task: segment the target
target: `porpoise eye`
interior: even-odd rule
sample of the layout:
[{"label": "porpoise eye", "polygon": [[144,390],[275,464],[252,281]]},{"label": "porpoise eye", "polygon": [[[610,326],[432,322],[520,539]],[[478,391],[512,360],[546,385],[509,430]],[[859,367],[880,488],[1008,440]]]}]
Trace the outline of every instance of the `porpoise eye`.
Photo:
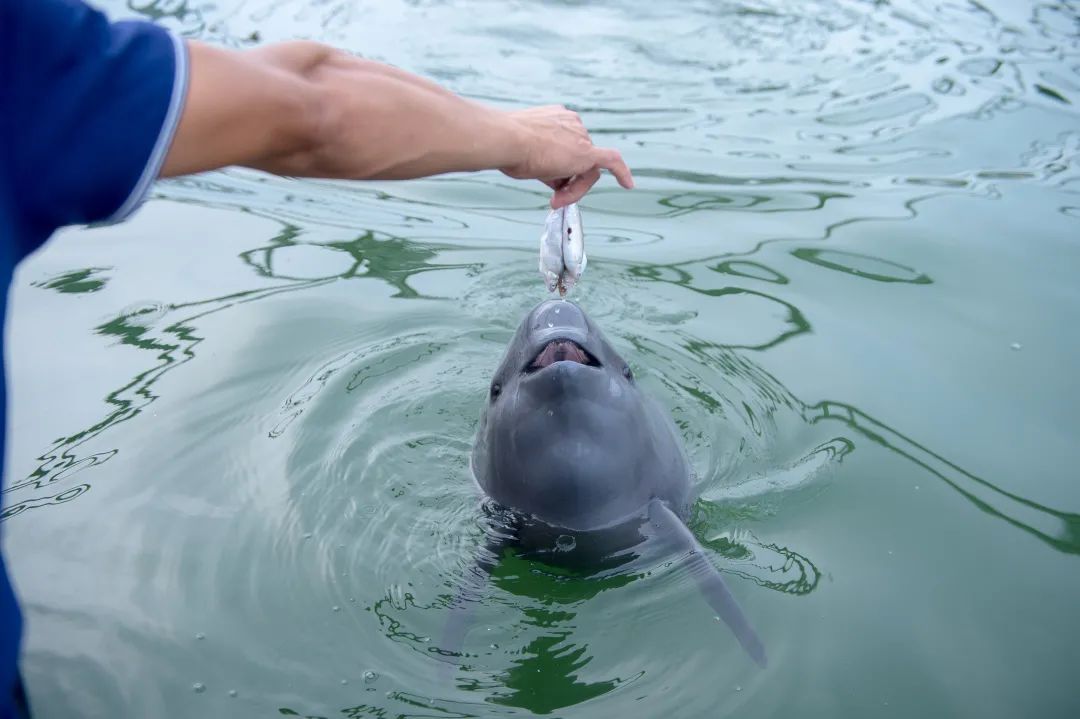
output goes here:
[{"label": "porpoise eye", "polygon": [[629,366],[624,366],[622,371],[624,376],[627,380],[632,381],[633,379],[633,374]]},{"label": "porpoise eye", "polygon": [[498,398],[501,392],[501,383],[496,382],[491,385],[490,393],[490,397],[492,401]]}]

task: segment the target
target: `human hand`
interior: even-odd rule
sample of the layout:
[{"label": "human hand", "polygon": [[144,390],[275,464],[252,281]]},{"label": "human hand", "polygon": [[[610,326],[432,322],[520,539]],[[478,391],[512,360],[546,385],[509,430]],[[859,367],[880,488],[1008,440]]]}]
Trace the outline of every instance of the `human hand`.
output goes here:
[{"label": "human hand", "polygon": [[556,191],[551,200],[551,207],[555,209],[579,201],[599,179],[602,168],[610,171],[622,187],[630,189],[634,186],[631,172],[617,150],[597,147],[593,143],[578,114],[560,105],[552,105],[507,112],[506,115],[520,133],[520,161],[501,169],[505,174],[516,179],[539,179]]}]

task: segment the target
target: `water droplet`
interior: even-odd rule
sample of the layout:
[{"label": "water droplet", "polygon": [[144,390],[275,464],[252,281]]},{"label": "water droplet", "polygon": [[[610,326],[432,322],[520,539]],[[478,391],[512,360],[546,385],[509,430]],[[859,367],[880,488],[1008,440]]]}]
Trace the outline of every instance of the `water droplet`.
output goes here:
[{"label": "water droplet", "polygon": [[1021,344],[1017,342],[1013,342],[1010,346],[1011,350],[1018,351],[1022,349],[1022,345]]},{"label": "water droplet", "polygon": [[204,684],[199,682],[193,684],[192,688],[195,693],[203,693],[206,688]]},{"label": "water droplet", "polygon": [[373,671],[369,670],[364,672],[363,677],[366,684],[374,683],[378,678],[378,674]]},{"label": "water droplet", "polygon": [[230,689],[228,692],[228,696],[232,697],[234,698],[238,696],[238,692],[234,689]]},{"label": "water droplet", "polygon": [[576,541],[573,536],[567,535],[560,535],[556,540],[556,549],[560,551],[569,551],[575,548],[576,544]]},{"label": "water droplet", "polygon": [[335,604],[332,608],[333,611],[335,612],[339,612],[340,610],[340,606],[336,605]]},{"label": "water droplet", "polygon": [[204,634],[200,632],[195,634],[195,637],[197,640],[201,640],[205,639],[205,634]]},{"label": "water droplet", "polygon": [[346,679],[341,679],[340,682],[343,686],[348,684],[348,680]]}]

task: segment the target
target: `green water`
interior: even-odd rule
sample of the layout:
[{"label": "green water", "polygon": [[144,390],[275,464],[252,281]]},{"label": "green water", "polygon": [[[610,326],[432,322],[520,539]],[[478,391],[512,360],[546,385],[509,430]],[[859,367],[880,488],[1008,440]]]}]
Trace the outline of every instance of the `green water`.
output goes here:
[{"label": "green water", "polygon": [[296,37],[316,38],[426,74],[462,93],[503,106],[562,101],[580,109],[598,140],[624,151],[639,188],[625,193],[608,177],[582,202],[590,266],[576,295],[679,424],[700,480],[692,526],[764,639],[771,664],[758,670],[711,614],[690,577],[661,560],[630,573],[572,574],[508,555],[488,588],[451,684],[439,683],[436,641],[481,534],[481,499],[467,469],[470,444],[491,371],[518,320],[545,294],[536,265],[546,192],[492,173],[398,184],[289,181],[237,169],[158,185],[152,200],[125,226],[65,232],[22,266],[13,288],[8,340],[11,424],[3,530],[7,555],[29,622],[23,671],[40,717],[522,717],[1074,717],[1080,715],[1080,451],[1077,420],[1080,298],[1080,7],[1075,3],[814,1],[542,3],[223,0],[217,3],[109,0],[113,15],[146,14],[188,35],[237,46]]}]

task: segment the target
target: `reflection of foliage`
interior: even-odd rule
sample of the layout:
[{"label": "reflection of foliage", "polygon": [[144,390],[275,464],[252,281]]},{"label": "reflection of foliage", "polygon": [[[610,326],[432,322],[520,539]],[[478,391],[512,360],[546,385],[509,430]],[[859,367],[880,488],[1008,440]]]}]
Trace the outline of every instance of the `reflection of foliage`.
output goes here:
[{"label": "reflection of foliage", "polygon": [[[792,251],[792,255],[807,262],[862,278],[888,283],[897,282],[916,284],[929,284],[933,281],[926,275],[904,265],[863,254],[836,250],[827,250],[819,248],[799,248]],[[905,276],[899,276],[876,272],[856,266],[859,261],[868,261],[878,266],[898,270]],[[848,260],[846,265],[842,260]]]},{"label": "reflection of foliage", "polygon": [[[773,543],[764,544],[753,540],[738,540],[726,537],[709,540],[700,538],[707,527],[723,523],[726,512],[713,503],[698,500],[690,526],[702,545],[738,565],[722,569],[727,573],[749,580],[761,587],[793,595],[807,595],[816,588],[821,578],[821,572],[810,559],[792,550]],[[780,559],[779,564],[772,562],[770,558]]]},{"label": "reflection of foliage", "polygon": [[[1059,551],[1080,556],[1080,514],[1061,511],[1035,502],[1005,490],[951,462],[851,405],[830,401],[824,401],[804,408],[804,414],[810,422],[837,420],[860,432],[863,436],[918,465],[942,481],[986,514],[1001,519]],[[1061,535],[1055,536],[1019,518],[1023,513],[1030,513],[1033,517],[1056,520],[1061,523]],[[995,501],[1011,506],[1009,510],[995,506]]]},{"label": "reflection of foliage", "polygon": [[566,632],[538,636],[521,650],[522,658],[514,660],[503,679],[503,687],[509,691],[496,693],[490,700],[500,705],[521,707],[537,714],[547,714],[561,708],[575,705],[610,692],[619,684],[615,679],[587,684],[578,680],[577,673],[592,660],[587,654],[588,646],[563,643],[570,633]]},{"label": "reflection of foliage", "polygon": [[[387,692],[387,698],[405,705],[405,710],[390,710],[384,707],[365,703],[341,709],[339,715],[347,719],[363,719],[367,718],[386,719],[391,716],[395,719],[469,719],[480,716],[463,707],[459,708],[460,702],[452,702],[438,701],[430,697],[423,697],[403,691]],[[278,709],[279,715],[309,719],[330,719],[321,715],[303,715],[291,708],[283,707]]]},{"label": "reflection of foliage", "polygon": [[[543,631],[520,650],[520,657],[514,660],[500,684],[508,691],[497,694],[490,700],[498,704],[525,708],[535,713],[543,714],[605,694],[618,685],[618,679],[586,684],[578,680],[578,674],[592,659],[587,653],[588,647],[565,643],[572,633],[575,614],[569,608],[605,590],[623,586],[637,579],[638,575],[614,573],[603,576],[590,576],[583,571],[557,567],[535,560],[526,559],[507,549],[500,560],[492,569],[491,578],[496,587],[512,595],[536,600],[543,605],[522,608],[526,623]],[[386,636],[393,641],[404,642],[419,651],[431,650],[426,639],[404,628],[402,621],[392,615],[412,607],[418,609],[442,609],[449,596],[426,606],[418,605],[411,593],[405,592],[397,599],[389,592],[371,607]],[[344,711],[347,716],[380,716],[376,714],[352,713],[374,710],[365,705]]]},{"label": "reflection of foliage", "polygon": [[107,278],[101,277],[100,273],[112,268],[87,268],[87,269],[68,271],[47,280],[32,283],[32,286],[56,290],[63,293],[84,293],[95,292],[103,288],[107,282]]},{"label": "reflection of foliage", "polygon": [[[725,571],[753,582],[759,586],[792,595],[807,595],[816,588],[821,578],[821,573],[809,559],[793,551],[775,544],[760,544],[760,548],[769,550],[781,556],[784,560],[781,566],[753,564],[755,569],[778,574],[782,576],[794,574],[794,578],[784,581],[770,580],[756,573],[735,569],[729,569]],[[721,553],[731,550],[723,546],[728,540],[720,539],[713,542],[705,542],[704,545]]]},{"label": "reflection of foliage", "polygon": [[610,571],[597,575],[597,570],[610,570],[619,564],[626,563],[632,556],[617,557],[607,562],[600,562],[603,566],[574,567],[556,566],[546,562],[529,559],[508,551],[491,575],[495,585],[513,595],[541,601],[546,605],[573,605],[593,598],[602,592],[624,586],[638,579],[637,575]]},{"label": "reflection of foliage", "polygon": [[[349,257],[348,267],[345,271],[332,277],[336,279],[349,279],[357,277],[369,277],[383,280],[397,291],[394,298],[418,298],[422,296],[408,284],[408,279],[414,275],[434,270],[473,268],[472,264],[430,264],[445,247],[415,243],[404,238],[388,236],[368,231],[353,240],[346,242],[332,242],[310,246],[343,253]],[[310,279],[292,276],[274,267],[274,252],[282,248],[305,244],[296,241],[299,231],[295,226],[286,225],[285,229],[273,239],[270,246],[246,251],[240,254],[240,258],[260,276],[291,280]]]},{"label": "reflection of foliage", "polygon": [[[395,297],[408,299],[424,297],[407,284],[411,275],[434,270],[473,267],[459,264],[441,265],[430,263],[444,247],[417,243],[394,237],[378,237],[369,231],[348,242],[337,242],[310,246],[348,254],[352,260],[348,269],[339,275],[302,279],[274,273],[273,254],[276,249],[298,245],[299,228],[285,223],[269,246],[241,252],[240,259],[262,278],[286,281],[271,287],[240,291],[217,297],[185,303],[148,307],[124,311],[94,329],[97,334],[150,353],[157,362],[105,397],[106,415],[89,426],[56,440],[48,450],[37,458],[39,465],[27,478],[3,488],[4,494],[29,489],[39,490],[68,478],[78,472],[105,462],[117,453],[117,449],[80,456],[75,449],[113,427],[137,416],[157,398],[152,386],[166,373],[195,358],[195,348],[202,340],[195,325],[198,320],[236,305],[260,300],[280,293],[305,290],[343,279],[371,278],[384,281],[396,290]],[[65,273],[36,286],[67,292],[85,292],[100,289],[106,282],[93,274],[108,268],[91,268]],[[30,509],[71,501],[89,489],[88,483],[48,496],[39,496],[5,504],[0,520],[6,519]],[[169,315],[184,310],[198,310],[159,329],[155,329]]]},{"label": "reflection of foliage", "polygon": [[[728,345],[728,347],[758,350],[768,349],[796,336],[811,331],[810,323],[796,306],[777,297],[759,291],[736,287],[710,288],[700,288],[692,285],[693,277],[690,273],[671,265],[636,265],[629,269],[630,274],[635,277],[684,287],[694,292],[711,297],[718,297],[744,295],[760,297],[783,306],[787,311],[787,324],[792,328],[783,332],[768,342],[757,345]],[[672,274],[676,275],[673,280],[668,277]]]},{"label": "reflection of foliage", "polygon": [[490,700],[501,705],[521,707],[538,714],[544,714],[603,695],[618,686],[616,679],[586,684],[578,680],[578,674],[590,661],[587,645],[577,645],[565,642],[570,635],[575,612],[555,609],[553,605],[572,606],[592,598],[603,591],[624,586],[638,579],[638,575],[616,572],[599,576],[582,569],[570,569],[520,557],[511,552],[506,554],[491,576],[498,587],[516,596],[533,598],[546,606],[523,608],[527,623],[546,630],[520,650],[521,656],[513,661],[502,680],[502,686],[506,691],[497,694]]},{"label": "reflection of foliage", "polygon": [[173,19],[184,27],[186,33],[195,34],[200,34],[205,27],[205,22],[200,9],[192,7],[188,0],[127,0],[128,8],[151,21],[159,22],[165,19]]},{"label": "reflection of foliage", "polygon": [[410,606],[421,609],[431,609],[441,605],[436,604],[426,605],[417,605],[412,594],[408,592],[404,592],[400,601],[396,601],[389,591],[385,596],[376,602],[371,608],[388,638],[394,641],[403,641],[418,646],[424,644],[427,638],[404,629],[401,621],[393,616],[392,611],[403,612]]},{"label": "reflection of foliage", "polygon": [[709,269],[722,274],[729,274],[734,276],[764,281],[776,284],[789,284],[789,279],[777,271],[761,263],[745,260],[730,260],[719,263]]}]

